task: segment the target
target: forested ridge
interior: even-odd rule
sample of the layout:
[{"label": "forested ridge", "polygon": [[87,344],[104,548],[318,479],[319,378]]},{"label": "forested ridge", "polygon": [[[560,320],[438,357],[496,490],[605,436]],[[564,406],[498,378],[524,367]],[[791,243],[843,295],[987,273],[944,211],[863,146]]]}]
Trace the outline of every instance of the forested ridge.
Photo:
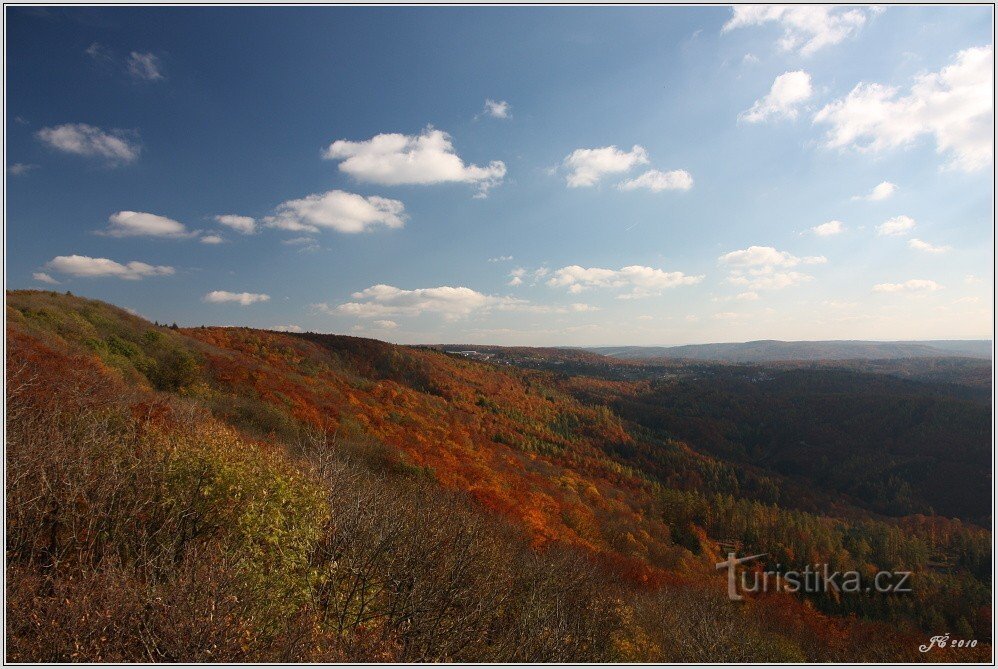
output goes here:
[{"label": "forested ridge", "polygon": [[[662,373],[580,352],[520,351],[501,361],[472,359],[430,347],[404,347],[353,337],[210,327],[180,328],[157,325],[101,302],[49,292],[7,292],[7,659],[13,661],[965,661],[991,658],[990,405],[950,386],[843,368],[815,369],[699,367]],[[915,571],[912,595],[833,597],[771,593],[737,604],[727,601],[719,543],[732,542],[783,567],[828,562],[838,569]],[[930,633],[980,639],[977,649],[918,651]]]}]

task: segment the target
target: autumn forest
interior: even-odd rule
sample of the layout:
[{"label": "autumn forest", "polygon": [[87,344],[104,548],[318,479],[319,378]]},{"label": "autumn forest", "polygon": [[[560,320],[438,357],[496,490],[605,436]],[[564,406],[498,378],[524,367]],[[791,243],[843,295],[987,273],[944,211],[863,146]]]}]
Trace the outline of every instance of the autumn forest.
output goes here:
[{"label": "autumn forest", "polygon": [[[490,662],[965,662],[991,659],[991,360],[957,357],[898,360],[737,363],[668,359],[618,359],[579,349],[405,346],[349,336],[155,324],[103,302],[47,291],[7,292],[6,552],[7,660],[14,662]],[[796,593],[778,589],[729,601],[725,572],[714,567],[731,553],[764,554],[744,571],[801,569],[819,563],[869,579],[881,571],[911,571],[910,593]],[[942,633],[979,642],[972,648],[918,648]]]}]

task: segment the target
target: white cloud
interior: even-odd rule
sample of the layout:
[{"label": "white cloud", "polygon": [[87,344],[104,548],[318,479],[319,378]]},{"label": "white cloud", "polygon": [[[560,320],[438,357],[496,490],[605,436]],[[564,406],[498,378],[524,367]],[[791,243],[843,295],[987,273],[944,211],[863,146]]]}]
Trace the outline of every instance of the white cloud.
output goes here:
[{"label": "white cloud", "polygon": [[740,27],[761,25],[771,22],[779,23],[784,32],[778,43],[781,49],[788,51],[797,51],[801,54],[807,56],[826,46],[837,44],[857,32],[866,23],[867,15],[862,9],[845,7],[823,6],[763,6],[741,5],[733,8],[732,16],[722,29],[726,32]]},{"label": "white cloud", "polygon": [[334,141],[322,154],[325,159],[340,160],[339,170],[359,180],[383,185],[430,184],[457,182],[478,184],[480,194],[501,183],[507,169],[503,161],[493,161],[483,167],[465,163],[454,151],[450,136],[445,132],[428,127],[419,136],[410,136],[397,133],[379,134],[369,140],[357,142],[342,140]]},{"label": "white cloud", "polygon": [[748,248],[731,252],[721,255],[719,261],[723,264],[738,267],[772,266],[791,267],[801,264],[822,264],[828,261],[824,256],[809,256],[801,258],[787,252],[779,251],[772,247],[752,246]]},{"label": "white cloud", "polygon": [[403,202],[376,196],[367,197],[339,190],[334,190],[321,194],[313,194],[301,199],[291,200],[278,205],[274,215],[263,219],[268,226],[286,230],[315,233],[322,229],[329,229],[344,233],[362,233],[379,226],[402,228],[406,218]]},{"label": "white cloud", "polygon": [[375,320],[372,324],[376,327],[382,329],[396,329],[400,326],[394,321],[390,320]]},{"label": "white cloud", "polygon": [[103,158],[113,165],[133,163],[139,156],[142,147],[130,139],[130,134],[120,130],[104,131],[97,127],[85,124],[66,124],[39,130],[36,137],[57,150],[77,155]]},{"label": "white cloud", "polygon": [[225,239],[218,235],[210,234],[204,236],[200,238],[200,242],[204,244],[213,245],[221,244],[225,242]]},{"label": "white cloud", "polygon": [[590,187],[598,184],[604,175],[627,172],[636,166],[649,163],[647,152],[643,147],[636,145],[627,153],[612,145],[605,147],[590,149],[577,149],[563,159],[563,166],[569,173],[566,178],[568,187]]},{"label": "white cloud", "polygon": [[667,190],[689,190],[693,185],[693,179],[689,172],[682,170],[675,170],[667,172],[656,170],[648,170],[636,178],[624,181],[617,185],[619,189],[627,191],[643,188],[656,192]]},{"label": "white cloud", "polygon": [[536,281],[542,279],[548,275],[550,271],[547,267],[543,267],[530,271],[522,267],[517,267],[510,271],[509,275],[511,278],[506,285],[515,286],[523,285],[526,279],[530,279],[534,282],[530,285],[536,285]]},{"label": "white cloud", "polygon": [[832,220],[815,226],[810,229],[816,236],[830,236],[842,233],[845,229],[844,224],[840,221],[836,220]]},{"label": "white cloud", "polygon": [[490,296],[466,287],[445,286],[407,290],[388,285],[380,284],[352,294],[355,301],[341,304],[335,307],[322,303],[313,305],[316,309],[325,313],[347,315],[365,318],[381,318],[400,315],[417,316],[423,313],[432,313],[440,315],[451,321],[474,313],[493,309],[506,310],[522,309],[529,306],[528,302],[508,297]]},{"label": "white cloud", "polygon": [[14,163],[7,167],[7,172],[9,175],[16,176],[21,175],[38,168],[38,165],[21,163]]},{"label": "white cloud", "polygon": [[900,215],[887,220],[876,228],[878,235],[883,236],[900,236],[908,233],[914,228],[916,224],[915,220],[905,215]]},{"label": "white cloud", "polygon": [[503,256],[499,256],[490,258],[489,257],[488,262],[493,263],[509,261],[513,259],[513,255],[507,255]]},{"label": "white cloud", "polygon": [[99,233],[106,236],[119,237],[144,236],[174,238],[184,238],[192,235],[182,223],[170,218],[143,212],[122,211],[112,214],[109,218],[109,224],[107,228]]},{"label": "white cloud", "polygon": [[115,277],[128,280],[137,280],[147,277],[172,275],[176,272],[172,266],[155,266],[137,261],[133,261],[123,264],[104,258],[96,258],[78,255],[70,256],[58,256],[46,264],[47,268],[56,272],[70,276],[86,278],[97,277]]},{"label": "white cloud", "polygon": [[220,291],[216,290],[206,294],[202,299],[205,303],[227,303],[231,302],[246,306],[259,302],[265,302],[270,300],[270,296],[266,294],[260,294],[245,292],[239,293],[235,293],[227,291]]},{"label": "white cloud", "polygon": [[729,274],[728,280],[732,285],[743,286],[753,291],[762,290],[777,290],[813,280],[812,276],[796,271],[776,271],[771,265],[746,271],[734,271]]},{"label": "white cloud", "polygon": [[243,234],[252,234],[256,232],[256,222],[254,218],[240,215],[227,214],[225,215],[217,215],[214,217],[215,221],[222,225],[226,226]]},{"label": "white cloud", "polygon": [[944,253],[952,249],[948,246],[936,246],[922,240],[915,238],[908,241],[909,248],[929,253],[938,254]]},{"label": "white cloud", "polygon": [[135,78],[150,81],[154,81],[163,79],[160,62],[158,57],[151,53],[141,53],[132,51],[127,64],[129,74]]},{"label": "white cloud", "polygon": [[599,311],[598,307],[584,303],[575,303],[571,304],[571,311],[582,313]]},{"label": "white cloud", "polygon": [[932,280],[918,279],[913,279],[900,283],[884,283],[875,285],[872,289],[876,292],[923,292],[940,290],[942,286]]},{"label": "white cloud", "polygon": [[825,139],[826,147],[874,153],[909,146],[922,136],[929,135],[935,140],[937,152],[948,157],[947,168],[974,171],[990,165],[992,161],[993,107],[993,50],[991,46],[967,49],[958,53],[953,63],[939,71],[917,76],[907,95],[902,95],[898,88],[874,83],[859,83],[846,97],[829,103],[816,114],[814,122],[831,124]]},{"label": "white cloud", "polygon": [[796,119],[798,112],[797,106],[811,96],[812,92],[810,74],[800,70],[780,74],[774,81],[768,94],[754,103],[752,107],[739,115],[739,119],[749,123],[756,123],[772,119]]},{"label": "white cloud", "polygon": [[507,101],[495,101],[491,99],[487,99],[482,113],[494,118],[507,119],[511,117],[511,107]]},{"label": "white cloud", "polygon": [[861,200],[878,201],[885,200],[891,197],[898,189],[897,185],[890,182],[884,181],[874,187],[868,195],[862,196],[857,195],[852,198],[855,200]]},{"label": "white cloud", "polygon": [[752,291],[740,293],[735,296],[735,300],[740,301],[756,301],[760,299],[758,293]]},{"label": "white cloud", "polygon": [[751,291],[780,289],[813,280],[812,276],[796,271],[786,271],[786,268],[796,267],[801,264],[822,264],[828,262],[824,256],[816,256],[798,257],[771,247],[752,246],[746,249],[730,252],[721,256],[718,262],[731,267],[727,280],[730,284],[745,287]]},{"label": "white cloud", "polygon": [[283,332],[298,333],[303,331],[302,327],[298,325],[294,324],[289,324],[285,325],[275,325],[268,329],[279,332]]},{"label": "white cloud", "polygon": [[49,284],[56,285],[60,283],[47,273],[43,272],[35,272],[32,276],[34,280],[44,283]]},{"label": "white cloud", "polygon": [[578,265],[572,265],[555,270],[547,283],[550,287],[565,287],[572,295],[591,288],[608,288],[628,291],[618,294],[618,298],[627,299],[654,296],[669,288],[700,283],[704,277],[687,275],[680,271],[668,272],[659,269],[638,265],[624,267],[618,270],[599,268],[584,268]]}]

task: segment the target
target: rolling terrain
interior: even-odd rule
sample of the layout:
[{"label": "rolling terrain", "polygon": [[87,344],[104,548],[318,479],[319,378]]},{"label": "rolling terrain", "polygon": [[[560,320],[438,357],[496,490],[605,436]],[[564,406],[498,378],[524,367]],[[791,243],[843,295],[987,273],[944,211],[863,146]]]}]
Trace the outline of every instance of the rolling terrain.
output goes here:
[{"label": "rolling terrain", "polygon": [[763,340],[740,343],[725,343],[690,345],[666,347],[643,346],[601,347],[588,349],[601,354],[626,359],[666,358],[743,363],[816,360],[868,360],[957,357],[990,359],[992,346],[989,340],[898,341],[894,342],[866,341],[787,341]]},{"label": "rolling terrain", "polygon": [[[45,291],[7,292],[8,661],[916,661],[990,658],[990,408],[977,368],[949,370],[946,382],[839,366],[754,366],[620,361],[581,350],[398,346],[356,337],[232,328],[159,326],[101,302]],[[788,567],[827,561],[838,569],[915,571],[916,587],[911,595],[845,597],[767,592],[737,606],[725,599],[725,576],[713,568],[730,542]],[[916,646],[943,630],[984,642],[969,655],[943,648],[923,656]]]}]

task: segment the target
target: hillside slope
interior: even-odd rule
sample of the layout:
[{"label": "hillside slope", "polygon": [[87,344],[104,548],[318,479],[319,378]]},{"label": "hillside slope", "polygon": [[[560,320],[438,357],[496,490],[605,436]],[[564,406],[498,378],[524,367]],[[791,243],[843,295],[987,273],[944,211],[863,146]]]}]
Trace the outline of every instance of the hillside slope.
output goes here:
[{"label": "hillside slope", "polygon": [[[623,419],[601,401],[582,401],[552,373],[484,362],[433,350],[336,335],[288,334],[236,328],[166,329],[99,302],[47,292],[8,292],[8,502],[9,610],[8,647],[14,659],[228,659],[563,660],[670,660],[919,659],[914,642],[937,623],[978,634],[986,630],[988,590],[975,576],[990,557],[987,534],[956,521],[922,517],[886,522],[844,504],[838,518],[779,508],[752,499],[783,480],[753,473]],[[916,600],[848,603],[771,594],[736,608],[723,600],[724,577],[713,570],[721,537],[761,543],[783,559],[834,559],[840,567],[910,565],[925,574]],[[143,623],[156,632],[152,641],[120,621],[112,634],[94,621],[123,619],[164,598],[176,604]],[[206,624],[194,614],[222,595],[237,598],[199,637],[184,631]],[[925,565],[939,549],[956,556],[952,574],[933,574]],[[678,630],[728,641],[702,650],[688,648]],[[964,595],[953,602],[936,596],[957,587]]]}]

